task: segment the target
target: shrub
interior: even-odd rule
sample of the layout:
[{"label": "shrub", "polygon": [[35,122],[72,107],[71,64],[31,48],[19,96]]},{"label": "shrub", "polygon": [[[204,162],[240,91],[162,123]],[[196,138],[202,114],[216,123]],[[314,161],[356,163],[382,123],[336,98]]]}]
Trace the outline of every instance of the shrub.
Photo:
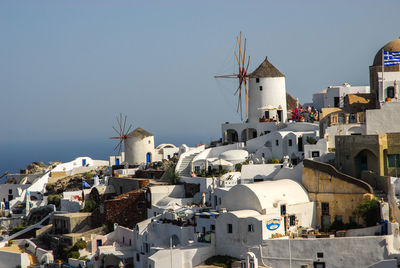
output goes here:
[{"label": "shrub", "polygon": [[175,171],[175,166],[169,169],[169,180],[170,184],[178,184],[179,180],[179,176],[178,175]]},{"label": "shrub", "polygon": [[94,177],[94,173],[89,172],[85,172],[83,175],[83,177],[87,180],[92,179]]},{"label": "shrub", "polygon": [[307,136],[306,140],[308,144],[316,144],[317,142],[317,141],[314,137],[310,136]]},{"label": "shrub", "polygon": [[75,247],[80,250],[83,249],[85,249],[87,247],[87,243],[83,240],[78,240],[80,241],[77,241],[74,247]]},{"label": "shrub", "polygon": [[45,187],[46,189],[46,191],[50,191],[54,190],[54,184],[49,183],[45,185],[47,186]]},{"label": "shrub", "polygon": [[357,206],[355,210],[355,214],[361,217],[364,221],[367,227],[371,226],[375,226],[378,221],[379,223],[380,217],[380,205],[379,201],[375,198],[370,199],[368,198],[364,198],[362,202]]},{"label": "shrub", "polygon": [[60,195],[49,195],[48,198],[48,204],[53,204],[57,207],[59,207],[60,203],[61,197]]},{"label": "shrub", "polygon": [[225,169],[221,169],[220,171],[219,169],[218,175],[221,176],[227,173],[228,171]]},{"label": "shrub", "polygon": [[70,253],[69,251],[68,257],[70,258],[79,259],[80,257],[80,255],[79,251],[71,251]]},{"label": "shrub", "polygon": [[230,268],[233,262],[239,260],[237,259],[226,255],[224,256],[220,255],[216,255],[209,258],[205,261],[205,264],[209,265],[213,265],[226,268]]},{"label": "shrub", "polygon": [[280,163],[279,159],[273,158],[272,158],[268,160],[268,164],[279,164]]},{"label": "shrub", "polygon": [[346,229],[346,225],[341,221],[337,221],[335,220],[329,227],[329,231],[335,231],[342,230]]},{"label": "shrub", "polygon": [[239,172],[241,171],[243,163],[242,165],[242,163],[239,163],[235,164],[235,170]]},{"label": "shrub", "polygon": [[87,199],[86,201],[85,199],[85,205],[83,209],[83,212],[93,212],[96,207],[96,203],[95,201],[91,199]]}]

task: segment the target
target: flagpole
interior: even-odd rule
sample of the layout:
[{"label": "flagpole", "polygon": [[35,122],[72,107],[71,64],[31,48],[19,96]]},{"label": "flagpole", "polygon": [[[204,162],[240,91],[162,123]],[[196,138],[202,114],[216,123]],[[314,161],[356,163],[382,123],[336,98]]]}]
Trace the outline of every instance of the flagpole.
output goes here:
[{"label": "flagpole", "polygon": [[84,181],[82,178],[82,201],[84,201]]},{"label": "flagpole", "polygon": [[382,102],[384,101],[384,97],[383,99],[384,95],[384,48],[382,48],[382,84],[381,95],[382,95],[381,97],[383,98]]}]

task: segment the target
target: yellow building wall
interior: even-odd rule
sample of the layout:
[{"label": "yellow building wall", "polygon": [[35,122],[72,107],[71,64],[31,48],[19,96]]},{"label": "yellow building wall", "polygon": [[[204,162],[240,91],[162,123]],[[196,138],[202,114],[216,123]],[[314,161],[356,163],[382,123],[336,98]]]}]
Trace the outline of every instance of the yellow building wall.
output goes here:
[{"label": "yellow building wall", "polygon": [[329,212],[331,223],[335,220],[335,216],[342,216],[342,220],[344,223],[348,223],[351,216],[355,216],[353,213],[355,209],[362,200],[364,194],[369,193],[367,190],[362,187],[331,175],[327,173],[317,170],[304,167],[302,175],[302,182],[305,188],[308,190],[311,200],[317,202],[317,222],[321,227],[321,203],[329,203]]}]

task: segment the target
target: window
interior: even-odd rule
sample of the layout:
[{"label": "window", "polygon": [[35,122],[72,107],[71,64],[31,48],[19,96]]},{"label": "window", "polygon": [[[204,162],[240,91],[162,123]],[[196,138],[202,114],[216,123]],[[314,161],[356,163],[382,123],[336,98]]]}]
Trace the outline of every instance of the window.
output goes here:
[{"label": "window", "polygon": [[290,217],[289,215],[289,225],[291,226],[295,226],[296,224],[296,219],[295,215],[291,215]]},{"label": "window", "polygon": [[123,193],[123,189],[121,185],[120,187],[120,193],[122,194]]},{"label": "window", "polygon": [[215,225],[213,224],[211,225],[210,226],[211,231],[215,231]]},{"label": "window", "polygon": [[138,253],[136,253],[136,261],[139,262],[140,262],[140,254]]},{"label": "window", "polygon": [[123,236],[123,244],[125,244],[125,238]]},{"label": "window", "polygon": [[400,154],[388,154],[388,163],[389,167],[400,167]]},{"label": "window", "polygon": [[254,225],[253,224],[249,224],[248,227],[248,232],[254,232]]},{"label": "window", "polygon": [[317,258],[323,258],[323,252],[317,252]]},{"label": "window", "polygon": [[334,97],[334,107],[339,107],[340,100],[339,97]]},{"label": "window", "polygon": [[288,142],[288,146],[292,146],[292,139],[289,139]]},{"label": "window", "polygon": [[232,233],[232,224],[227,224],[227,231],[228,233]]},{"label": "window", "polygon": [[9,194],[12,194],[12,189],[9,189]]},{"label": "window", "polygon": [[280,207],[281,215],[285,215],[286,213],[286,205],[281,205]]},{"label": "window", "polygon": [[129,241],[129,246],[132,246],[132,242],[130,238]]},{"label": "window", "polygon": [[219,199],[218,197],[219,205],[221,205],[222,201],[220,197]]},{"label": "window", "polygon": [[322,216],[329,216],[329,203],[321,203],[321,210]]},{"label": "window", "polygon": [[356,223],[356,217],[354,216],[349,216],[349,223]]},{"label": "window", "polygon": [[157,212],[154,212],[153,215],[156,216],[157,216]]},{"label": "window", "polygon": [[312,151],[311,155],[312,153],[312,157],[319,157],[320,155],[319,151]]},{"label": "window", "polygon": [[256,83],[259,83],[259,78],[256,78]]},{"label": "window", "polygon": [[259,90],[262,91],[263,90],[262,86],[259,86]]},{"label": "window", "polygon": [[313,262],[313,267],[316,268],[326,268],[325,262]]},{"label": "window", "polygon": [[302,137],[298,137],[298,150],[299,152],[303,152],[303,138]]},{"label": "window", "polygon": [[262,153],[262,157],[264,158],[265,157],[265,153]]},{"label": "window", "polygon": [[97,242],[96,243],[97,247],[102,246],[102,241],[103,240],[99,239],[95,241]]},{"label": "window", "polygon": [[386,88],[387,92],[387,97],[390,98],[394,98],[394,87],[392,86],[390,86]]},{"label": "window", "polygon": [[342,222],[342,216],[340,215],[336,215],[335,217],[335,221],[338,222]]},{"label": "window", "polygon": [[279,140],[275,140],[276,147],[277,146],[279,146]]},{"label": "window", "polygon": [[271,132],[269,131],[264,131],[264,134],[269,134]]}]

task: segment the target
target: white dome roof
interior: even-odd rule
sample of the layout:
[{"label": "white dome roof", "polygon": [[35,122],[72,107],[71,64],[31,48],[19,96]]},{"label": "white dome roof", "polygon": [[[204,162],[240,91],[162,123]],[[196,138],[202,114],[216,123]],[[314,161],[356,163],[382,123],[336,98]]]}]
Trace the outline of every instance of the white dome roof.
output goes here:
[{"label": "white dome roof", "polygon": [[267,181],[250,184],[242,184],[232,187],[222,200],[222,206],[229,211],[236,210],[255,210],[261,213],[263,209],[267,209],[272,208],[274,203],[282,202],[288,205],[310,202],[307,191],[297,182],[287,179],[282,179],[275,181]]},{"label": "white dome roof", "polygon": [[226,151],[220,154],[219,158],[228,161],[243,161],[248,157],[249,153],[245,150],[228,150],[230,151]]}]

